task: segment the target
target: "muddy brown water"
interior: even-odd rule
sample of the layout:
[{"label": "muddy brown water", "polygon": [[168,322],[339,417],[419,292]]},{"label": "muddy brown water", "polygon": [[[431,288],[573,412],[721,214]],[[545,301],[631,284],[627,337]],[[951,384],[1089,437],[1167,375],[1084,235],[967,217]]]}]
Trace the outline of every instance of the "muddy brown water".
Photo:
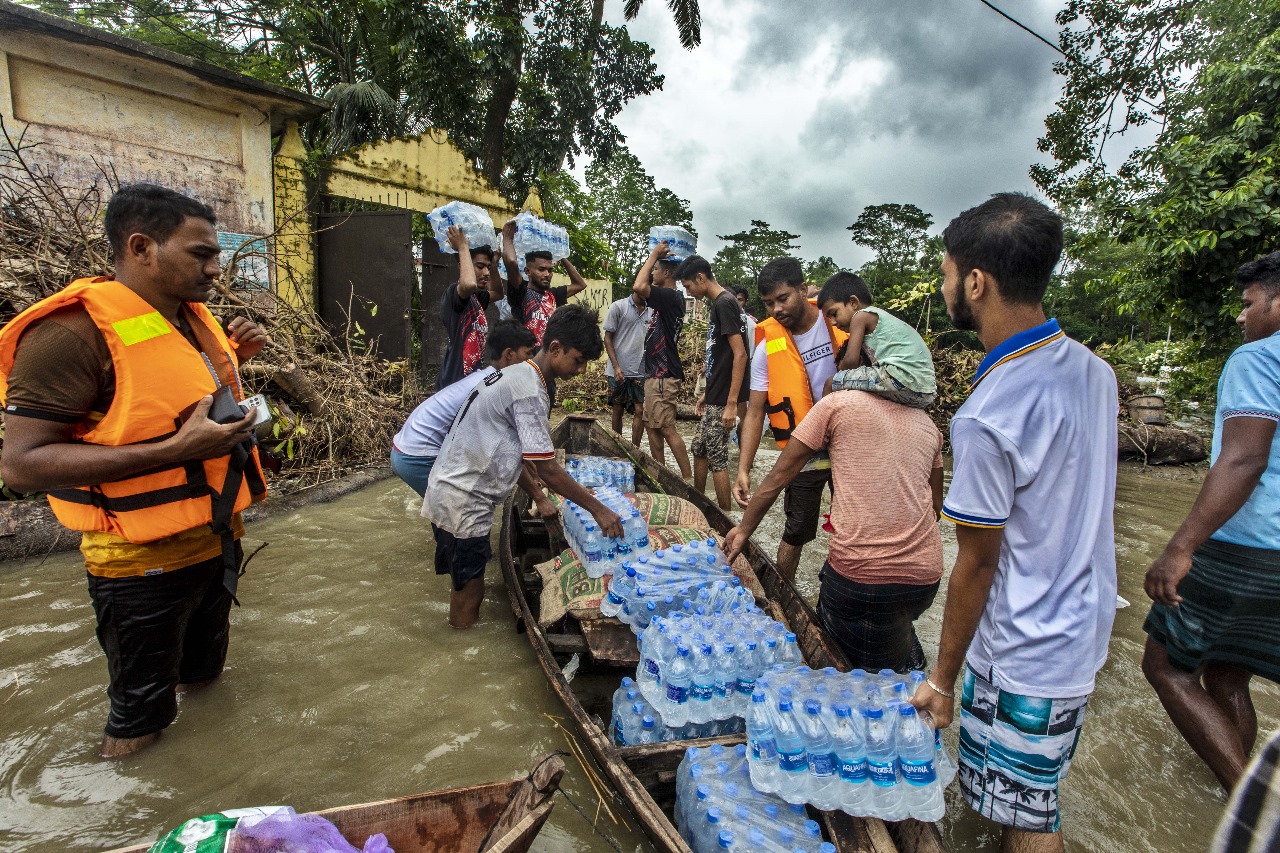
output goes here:
[{"label": "muddy brown water", "polygon": [[[9,853],[100,850],[150,839],[188,817],[237,806],[283,803],[313,809],[517,776],[539,755],[566,746],[553,718],[564,713],[545,684],[525,638],[513,632],[505,591],[494,567],[480,627],[460,634],[446,627],[448,582],[429,573],[430,535],[417,513],[417,498],[396,479],[335,501],[251,526],[246,544],[271,543],[253,560],[243,584],[227,671],[214,687],[181,700],[179,718],[156,747],[122,762],[104,763],[93,756],[107,709],[104,668],[77,554],[0,565],[0,849]],[[1070,851],[1204,851],[1225,803],[1212,778],[1172,729],[1139,670],[1146,605],[1141,576],[1190,506],[1198,484],[1122,471],[1116,508],[1120,593],[1134,604],[1118,613],[1109,662],[1100,674],[1078,754],[1063,790],[1064,830]],[[629,815],[623,828],[601,811],[580,768],[568,758],[565,789],[586,817],[561,800],[535,849],[546,851],[650,850]],[[993,850],[997,829],[965,809],[952,785],[943,831],[953,851]],[[1266,682],[1255,687],[1263,733],[1280,726],[1280,691]],[[798,585],[812,599],[826,544],[822,535],[805,553]],[[927,650],[937,648],[942,595],[918,626]],[[757,535],[768,548],[775,546],[781,525],[775,513]],[[956,553],[953,529],[943,526],[948,565]]]}]

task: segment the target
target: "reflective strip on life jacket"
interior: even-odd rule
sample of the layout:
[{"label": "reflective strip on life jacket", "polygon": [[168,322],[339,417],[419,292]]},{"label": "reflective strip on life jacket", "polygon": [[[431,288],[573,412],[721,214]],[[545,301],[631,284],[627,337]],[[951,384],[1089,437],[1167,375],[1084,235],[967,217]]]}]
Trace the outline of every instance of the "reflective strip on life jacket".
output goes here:
[{"label": "reflective strip on life jacket", "polygon": [[[764,342],[769,378],[768,401],[765,409],[774,438],[779,447],[785,447],[794,429],[813,407],[814,402],[808,373],[790,332],[776,320],[771,317],[759,322],[756,328],[757,336]],[[831,337],[833,354],[843,345],[848,335],[830,324],[826,317],[820,315],[820,320],[826,324]]]},{"label": "reflective strip on life jacket", "polygon": [[[34,322],[59,309],[76,303],[82,305],[103,335],[113,360],[116,388],[111,406],[99,421],[80,427],[71,440],[110,447],[164,441],[181,428],[181,412],[219,387],[213,366],[216,362],[239,393],[235,372],[237,361],[222,329],[202,303],[186,303],[191,315],[200,326],[196,337],[216,343],[216,351],[202,354],[151,305],[123,284],[103,278],[78,280],[57,293],[33,305],[0,330],[0,403],[7,388],[6,381],[21,333]],[[215,459],[156,466],[123,479],[96,485],[50,491],[49,502],[60,522],[71,529],[112,533],[132,543],[147,543],[207,524],[218,534],[229,531],[232,516],[267,493],[255,450],[238,448],[236,453]]]}]

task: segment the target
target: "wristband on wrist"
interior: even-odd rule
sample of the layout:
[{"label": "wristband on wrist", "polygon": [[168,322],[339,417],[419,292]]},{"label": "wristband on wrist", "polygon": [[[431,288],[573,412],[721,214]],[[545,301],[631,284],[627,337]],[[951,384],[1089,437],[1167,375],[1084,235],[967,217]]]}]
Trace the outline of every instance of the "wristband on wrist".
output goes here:
[{"label": "wristband on wrist", "polygon": [[952,699],[954,698],[954,691],[946,691],[933,682],[930,677],[926,677],[925,682],[927,685],[937,693],[945,698]]}]

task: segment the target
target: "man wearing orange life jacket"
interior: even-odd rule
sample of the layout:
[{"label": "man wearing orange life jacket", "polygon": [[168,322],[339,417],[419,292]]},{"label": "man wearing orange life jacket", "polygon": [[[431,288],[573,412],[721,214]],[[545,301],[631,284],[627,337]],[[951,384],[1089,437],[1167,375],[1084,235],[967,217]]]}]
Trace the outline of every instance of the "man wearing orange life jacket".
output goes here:
[{"label": "man wearing orange life jacket", "polygon": [[254,323],[237,317],[224,330],[204,305],[221,270],[214,214],[206,205],[161,186],[138,184],[119,189],[108,205],[104,224],[115,264],[115,278],[82,279],[28,308],[0,331],[0,401],[4,404],[6,432],[0,474],[9,488],[21,492],[47,491],[52,509],[65,526],[81,531],[89,588],[108,665],[111,709],[100,754],[108,758],[125,756],[154,741],[176,716],[176,690],[209,682],[221,673],[228,648],[228,619],[240,563],[241,509],[266,496],[262,473],[251,440],[252,413],[225,424],[210,419],[214,391],[228,385],[237,401],[244,397],[236,372],[239,363],[259,352],[267,340]]},{"label": "man wearing orange life jacket", "polygon": [[[783,448],[795,427],[822,396],[825,383],[836,371],[835,353],[848,336],[831,325],[808,296],[800,261],[788,257],[771,260],[758,275],[758,288],[769,316],[757,323],[751,369],[751,388],[747,412],[741,427],[741,447],[734,496],[740,507],[747,508],[752,494],[751,471],[759,445],[766,414],[776,443]],[[785,526],[775,561],[784,575],[794,579],[802,546],[816,538],[823,488],[830,488],[831,468],[826,452],[818,452],[784,491]]]}]

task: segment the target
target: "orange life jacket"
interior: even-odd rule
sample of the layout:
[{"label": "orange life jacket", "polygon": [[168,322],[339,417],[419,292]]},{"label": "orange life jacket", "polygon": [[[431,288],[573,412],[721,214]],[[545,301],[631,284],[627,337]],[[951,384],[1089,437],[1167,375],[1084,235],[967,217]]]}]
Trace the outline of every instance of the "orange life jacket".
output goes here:
[{"label": "orange life jacket", "polygon": [[[756,328],[756,343],[764,342],[769,379],[768,402],[765,409],[775,441],[779,447],[785,447],[795,427],[814,406],[813,394],[806,369],[791,333],[774,318],[770,317],[758,322]],[[826,323],[833,346],[832,359],[848,337],[847,333],[835,328],[825,316],[820,314],[820,322]]]},{"label": "orange life jacket", "polygon": [[[237,401],[243,397],[235,372],[239,361],[218,323],[202,303],[186,303],[189,311],[218,344],[219,350],[202,354],[156,309],[125,285],[107,278],[81,279],[23,311],[0,331],[0,403],[4,403],[18,339],[32,323],[58,309],[77,303],[83,306],[105,338],[114,365],[116,393],[108,410],[97,422],[78,426],[71,440],[110,447],[160,441],[174,434],[181,425],[180,413],[218,387],[213,363],[224,368],[222,374],[232,380]],[[207,524],[227,539],[231,517],[254,501],[264,499],[266,490],[256,450],[240,446],[230,455],[204,461],[194,460],[153,468],[124,479],[88,486],[49,491],[48,500],[59,521],[69,529],[113,533],[132,543],[146,543]]]}]

